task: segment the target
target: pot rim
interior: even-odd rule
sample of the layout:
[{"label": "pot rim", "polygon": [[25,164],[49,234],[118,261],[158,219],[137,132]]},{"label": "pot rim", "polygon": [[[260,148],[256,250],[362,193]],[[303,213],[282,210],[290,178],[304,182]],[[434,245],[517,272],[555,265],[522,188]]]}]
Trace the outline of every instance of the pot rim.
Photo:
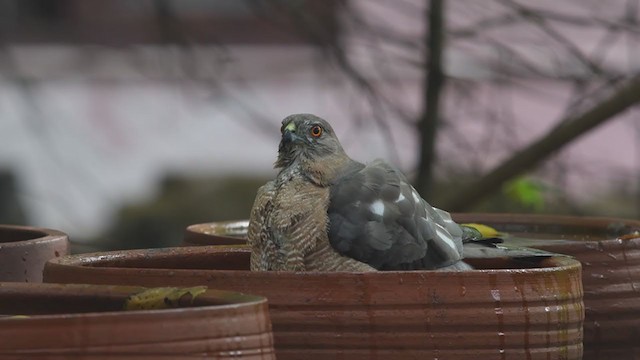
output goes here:
[{"label": "pot rim", "polygon": [[[597,223],[597,225],[608,224],[612,222],[626,222],[640,225],[640,220],[636,220],[629,218],[623,218],[603,216],[586,216],[559,214],[543,214],[521,213],[505,213],[499,212],[495,213],[487,212],[451,212],[452,217],[461,216],[494,218],[497,220],[502,220],[506,218],[518,218],[520,219],[540,221],[540,219],[547,219],[550,221],[559,221],[562,223],[571,223],[577,220],[586,221]],[[249,224],[249,219],[238,219],[234,220],[214,221],[192,224],[187,227],[187,229],[202,226],[209,226],[215,224],[222,225],[245,224]]]},{"label": "pot rim", "polygon": [[[155,253],[160,254],[164,253],[175,256],[179,254],[187,255],[204,253],[212,249],[212,253],[225,251],[231,253],[246,253],[250,251],[248,245],[210,245],[206,246],[192,246],[182,247],[100,252],[71,255],[50,259],[45,266],[45,274],[49,268],[85,269],[82,271],[98,271],[102,269],[118,269],[118,271],[144,272],[151,274],[157,274],[169,271],[178,274],[189,274],[195,271],[214,271],[218,273],[249,274],[256,276],[263,276],[267,274],[277,274],[281,276],[328,277],[341,277],[348,276],[367,279],[367,278],[385,276],[394,277],[401,274],[407,276],[423,276],[427,274],[432,277],[448,278],[452,272],[431,270],[391,271],[363,272],[333,272],[311,271],[300,272],[286,271],[269,271],[259,272],[247,270],[182,269],[178,268],[162,268],[126,266],[99,266],[102,261],[125,259],[144,259]],[[542,261],[548,265],[528,268],[516,268],[478,269],[466,270],[459,273],[475,274],[479,276],[487,274],[552,273],[557,272],[574,271],[582,267],[580,261],[568,256],[554,256]]]},{"label": "pot rim", "polygon": [[5,231],[26,232],[35,233],[42,236],[16,241],[0,242],[0,248],[19,247],[28,246],[61,241],[68,241],[68,235],[61,231],[53,229],[40,227],[17,225],[10,225],[0,224],[0,231],[4,230]]},{"label": "pot rim", "polygon": [[[199,232],[199,228],[207,227],[220,226],[227,227],[240,226],[244,227],[248,226],[249,220],[247,219],[239,219],[235,220],[216,221],[200,223],[192,224],[187,226],[186,231],[195,233],[200,234],[207,234],[200,231]],[[228,236],[230,235],[225,235]]]},{"label": "pot rim", "polygon": [[[607,227],[612,224],[621,224],[640,229],[640,220],[622,218],[599,216],[586,216],[543,214],[517,213],[498,213],[476,212],[461,212],[459,213],[451,213],[453,220],[459,223],[463,223],[471,221],[509,223],[519,223],[525,225],[541,225],[578,226],[584,229],[602,229]],[[232,238],[245,239],[247,238],[227,233],[223,230],[244,227],[248,227],[249,223],[249,219],[240,219],[236,220],[214,221],[189,225],[186,229],[186,232],[202,236],[212,236],[226,238]],[[616,240],[618,236],[612,235],[597,239],[582,240],[579,242],[591,242]],[[203,228],[215,228],[216,226],[221,228],[219,233],[208,233],[200,230]],[[193,243],[199,242],[192,239]]]},{"label": "pot rim", "polygon": [[[267,305],[266,297],[233,291],[212,289],[207,286],[206,292],[197,296],[200,299],[220,299],[224,295],[233,296],[233,302],[225,304],[211,304],[162,309],[124,310],[114,311],[115,310],[103,311],[74,312],[55,314],[35,314],[22,318],[0,317],[0,322],[29,322],[64,319],[70,321],[74,319],[90,317],[111,318],[116,318],[121,316],[146,318],[150,317],[178,315],[185,312],[205,312],[218,311],[223,312],[240,308]],[[99,297],[116,297],[121,296],[123,301],[129,296],[140,292],[159,287],[150,287],[126,285],[73,284],[57,284],[51,283],[31,284],[4,282],[0,282],[0,294],[4,290],[19,292],[25,290],[35,295],[39,293],[48,296],[64,295],[69,296],[79,296],[88,294],[80,292],[85,289],[92,295]],[[70,294],[69,289],[78,291]]]},{"label": "pot rim", "polygon": [[578,221],[581,226],[592,228],[600,228],[605,227],[613,223],[623,223],[640,227],[640,221],[632,219],[600,216],[582,216],[566,215],[544,214],[516,213],[493,213],[481,212],[475,213],[471,212],[467,213],[450,213],[455,222],[463,222],[455,219],[462,217],[475,217],[489,219],[488,221],[498,221],[506,223],[513,222],[515,218],[518,222],[527,223],[538,223],[558,225],[575,225]]}]

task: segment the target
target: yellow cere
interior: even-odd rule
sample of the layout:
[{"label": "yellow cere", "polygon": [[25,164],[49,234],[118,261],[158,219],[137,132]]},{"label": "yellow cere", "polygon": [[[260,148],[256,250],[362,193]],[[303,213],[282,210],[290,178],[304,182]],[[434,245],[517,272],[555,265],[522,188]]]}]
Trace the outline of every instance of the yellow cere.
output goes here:
[{"label": "yellow cere", "polygon": [[288,131],[294,132],[296,130],[296,126],[294,122],[292,122],[294,121],[290,122],[286,125],[285,130],[290,130]]}]

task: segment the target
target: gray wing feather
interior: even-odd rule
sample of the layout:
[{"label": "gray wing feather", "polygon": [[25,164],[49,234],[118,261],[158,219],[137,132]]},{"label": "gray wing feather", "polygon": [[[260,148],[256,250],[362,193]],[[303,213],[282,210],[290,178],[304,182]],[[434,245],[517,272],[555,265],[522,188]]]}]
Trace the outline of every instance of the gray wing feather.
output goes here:
[{"label": "gray wing feather", "polygon": [[412,269],[421,268],[426,269],[447,266],[458,262],[462,257],[462,229],[452,220],[448,213],[432,207],[423,200],[400,172],[381,160],[377,160],[365,166],[354,161],[332,186],[328,211],[329,221],[329,238],[333,247],[342,254],[366,263],[380,270]]}]

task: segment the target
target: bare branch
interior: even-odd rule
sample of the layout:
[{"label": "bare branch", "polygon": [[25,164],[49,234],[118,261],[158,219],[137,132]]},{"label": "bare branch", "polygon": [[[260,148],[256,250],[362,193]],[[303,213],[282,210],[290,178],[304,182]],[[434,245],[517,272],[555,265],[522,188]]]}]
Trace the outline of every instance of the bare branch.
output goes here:
[{"label": "bare branch", "polygon": [[445,77],[442,65],[444,46],[445,21],[444,16],[444,0],[430,0],[429,12],[425,15],[429,25],[426,34],[425,60],[427,64],[427,74],[423,83],[424,88],[423,113],[419,122],[420,144],[420,166],[416,183],[417,189],[423,196],[427,196],[432,191],[433,173],[438,125],[440,121],[440,103],[445,83]]},{"label": "bare branch", "polygon": [[544,17],[532,9],[519,4],[517,2],[510,0],[496,0],[498,1],[507,7],[514,9],[522,18],[528,20],[551,38],[561,45],[573,56],[590,70],[593,74],[601,74],[602,72],[601,68],[590,60],[576,45],[553,28]]},{"label": "bare branch", "polygon": [[456,29],[449,30],[447,36],[453,39],[465,39],[478,36],[488,30],[501,27],[515,24],[521,21],[521,18],[512,13],[509,13],[489,18],[482,19],[468,26]]},{"label": "bare branch", "polygon": [[636,76],[627,84],[609,97],[591,108],[580,116],[562,121],[547,134],[503,163],[476,182],[456,192],[456,194],[442,202],[441,206],[450,211],[461,211],[467,209],[501,186],[507,180],[522,173],[536,165],[541,161],[568,144],[575,139],[640,102],[640,76]]}]

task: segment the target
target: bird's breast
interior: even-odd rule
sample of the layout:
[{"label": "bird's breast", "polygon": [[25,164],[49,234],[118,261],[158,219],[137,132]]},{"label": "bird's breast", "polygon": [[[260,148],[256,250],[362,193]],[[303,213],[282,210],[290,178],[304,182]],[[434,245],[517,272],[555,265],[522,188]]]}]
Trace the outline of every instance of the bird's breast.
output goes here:
[{"label": "bird's breast", "polygon": [[297,220],[298,221],[309,217],[313,218],[317,217],[326,218],[329,195],[328,189],[309,184],[298,182],[293,182],[288,186],[284,186],[277,190],[274,198],[273,217],[281,219],[281,221],[286,222]]}]

